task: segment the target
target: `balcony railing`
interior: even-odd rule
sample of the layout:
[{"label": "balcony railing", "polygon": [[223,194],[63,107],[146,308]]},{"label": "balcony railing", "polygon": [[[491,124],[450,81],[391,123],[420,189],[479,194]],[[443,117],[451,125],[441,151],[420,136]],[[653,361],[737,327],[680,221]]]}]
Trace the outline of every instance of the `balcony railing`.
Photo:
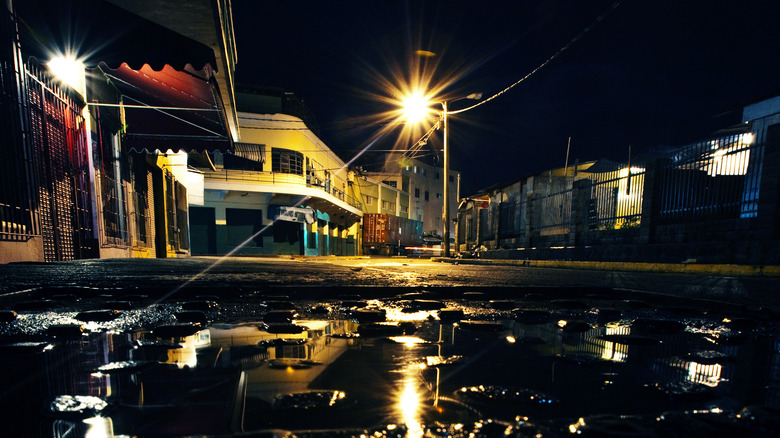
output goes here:
[{"label": "balcony railing", "polygon": [[347,194],[327,181],[322,181],[318,179],[292,173],[251,171],[220,169],[216,171],[204,171],[204,180],[255,183],[259,185],[273,185],[283,187],[298,187],[303,186],[320,190],[344,202],[350,206],[362,211],[362,203],[354,197]]}]

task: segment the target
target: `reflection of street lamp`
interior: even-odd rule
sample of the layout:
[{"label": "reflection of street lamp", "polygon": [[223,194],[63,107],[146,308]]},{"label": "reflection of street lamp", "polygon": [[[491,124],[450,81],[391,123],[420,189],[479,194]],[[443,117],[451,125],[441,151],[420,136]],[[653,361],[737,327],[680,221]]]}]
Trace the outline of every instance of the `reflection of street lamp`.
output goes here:
[{"label": "reflection of street lamp", "polygon": [[[449,196],[448,192],[449,186],[449,164],[448,141],[447,120],[448,110],[447,106],[449,102],[445,101],[436,102],[434,101],[425,101],[422,99],[407,99],[405,102],[405,113],[408,115],[414,114],[415,115],[423,114],[426,108],[432,104],[437,103],[442,106],[441,116],[443,135],[443,193],[443,209],[444,229],[443,233],[444,247],[444,257],[450,257],[450,225]],[[482,93],[473,93],[466,96],[448,101],[451,103],[461,100],[466,99],[478,100],[482,98]]]}]

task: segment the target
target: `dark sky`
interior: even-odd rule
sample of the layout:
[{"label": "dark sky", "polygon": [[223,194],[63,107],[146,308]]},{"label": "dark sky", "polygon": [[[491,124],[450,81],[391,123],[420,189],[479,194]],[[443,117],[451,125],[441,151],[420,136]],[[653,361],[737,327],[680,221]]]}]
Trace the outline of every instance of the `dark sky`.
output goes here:
[{"label": "dark sky", "polygon": [[[780,93],[780,7],[777,1],[626,0],[549,64],[505,94],[477,108],[450,117],[450,148],[453,168],[462,171],[462,196],[491,185],[515,181],[526,174],[564,165],[568,136],[572,137],[570,162],[606,158],[625,161],[630,144],[633,154],[649,153],[660,146],[681,146],[740,121],[742,106]],[[532,71],[610,8],[614,1],[593,0],[527,1],[322,1],[318,2],[233,0],[233,14],[238,51],[237,78],[240,82],[283,88],[304,99],[321,124],[323,141],[347,162],[385,130],[373,150],[391,149],[403,133],[401,128],[389,130],[374,116],[395,108],[378,98],[392,93],[388,85],[423,74],[430,79],[431,89],[447,83],[437,96],[447,99],[479,91],[488,98]],[[435,133],[426,151],[441,149],[441,132]],[[358,163],[377,161],[375,154],[362,155]],[[420,49],[437,54],[423,59],[414,53]],[[450,109],[463,108],[474,101],[452,103]]]}]

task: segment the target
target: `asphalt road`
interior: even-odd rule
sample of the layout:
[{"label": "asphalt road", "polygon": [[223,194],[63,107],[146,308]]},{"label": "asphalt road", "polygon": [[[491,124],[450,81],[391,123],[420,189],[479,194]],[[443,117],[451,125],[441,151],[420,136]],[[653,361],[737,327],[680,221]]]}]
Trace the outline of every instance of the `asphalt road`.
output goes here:
[{"label": "asphalt road", "polygon": [[732,277],[697,275],[514,266],[456,265],[435,262],[425,259],[389,258],[319,258],[194,257],[183,259],[102,259],[44,264],[40,263],[24,263],[0,265],[0,293],[7,295],[40,287],[57,288],[98,288],[153,289],[175,293],[191,289],[204,290],[217,294],[249,289],[257,291],[296,290],[311,293],[353,293],[357,290],[363,295],[381,295],[392,289],[395,294],[399,288],[486,291],[498,295],[521,297],[523,294],[548,291],[565,291],[570,294],[600,294],[623,299],[634,299],[638,296],[652,296],[656,299],[670,302],[678,299],[707,301],[750,308],[780,309],[778,294],[780,279],[763,277]]}]

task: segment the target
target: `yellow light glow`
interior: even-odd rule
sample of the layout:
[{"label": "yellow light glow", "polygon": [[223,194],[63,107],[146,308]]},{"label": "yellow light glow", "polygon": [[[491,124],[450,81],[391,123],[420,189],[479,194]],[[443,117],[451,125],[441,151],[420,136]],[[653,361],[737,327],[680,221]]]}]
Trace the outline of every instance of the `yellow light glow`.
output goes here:
[{"label": "yellow light glow", "polygon": [[516,338],[513,336],[510,335],[506,337],[507,342],[511,343],[515,343],[516,342]]},{"label": "yellow light glow", "polygon": [[427,97],[420,91],[416,91],[411,94],[402,98],[403,117],[409,123],[419,123],[425,120],[432,111],[429,107],[431,103]]},{"label": "yellow light glow", "polygon": [[711,387],[717,387],[721,380],[722,368],[721,364],[700,364],[696,362],[689,362],[687,366],[688,375],[687,380],[695,383],[699,383]]},{"label": "yellow light glow", "polygon": [[420,398],[417,388],[416,380],[412,378],[408,378],[403,381],[403,387],[401,391],[397,406],[402,420],[406,425],[408,429],[408,436],[422,436],[423,429],[420,420],[419,412],[421,407]]},{"label": "yellow light glow", "polygon": [[396,336],[394,337],[389,337],[389,339],[395,342],[402,344],[406,346],[413,346],[417,344],[421,344],[427,342],[419,337],[407,336]]},{"label": "yellow light glow", "polygon": [[105,438],[114,436],[113,426],[111,418],[95,417],[91,418],[83,419],[83,423],[87,424],[88,428],[84,436],[87,438]]},{"label": "yellow light glow", "polygon": [[47,64],[52,73],[60,80],[76,90],[81,91],[82,85],[84,81],[84,65],[82,62],[71,56],[56,56]]}]

